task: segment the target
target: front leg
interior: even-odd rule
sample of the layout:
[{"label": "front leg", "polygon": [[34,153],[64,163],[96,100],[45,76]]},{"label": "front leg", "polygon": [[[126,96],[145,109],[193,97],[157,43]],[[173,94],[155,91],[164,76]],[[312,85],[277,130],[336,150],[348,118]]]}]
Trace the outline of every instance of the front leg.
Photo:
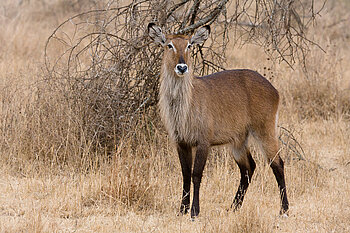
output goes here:
[{"label": "front leg", "polygon": [[209,145],[207,144],[201,144],[197,146],[196,156],[195,158],[192,176],[192,180],[194,185],[194,189],[193,191],[194,195],[191,210],[191,218],[197,217],[200,211],[199,200],[199,190],[203,172],[206,162],[209,150]]},{"label": "front leg", "polygon": [[177,149],[181,165],[183,178],[183,191],[182,200],[181,204],[180,211],[181,214],[185,214],[188,212],[190,204],[190,190],[191,178],[192,158],[192,147],[184,143],[178,143],[177,145]]}]

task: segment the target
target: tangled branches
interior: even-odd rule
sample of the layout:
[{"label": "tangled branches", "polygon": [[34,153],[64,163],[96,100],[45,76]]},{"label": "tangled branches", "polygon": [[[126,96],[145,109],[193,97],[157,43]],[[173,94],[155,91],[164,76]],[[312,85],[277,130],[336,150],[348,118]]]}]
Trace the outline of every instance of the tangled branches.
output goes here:
[{"label": "tangled branches", "polygon": [[270,55],[271,57],[287,63],[291,68],[297,60],[306,68],[306,62],[307,53],[311,44],[323,50],[319,45],[308,39],[306,33],[309,26],[314,22],[316,18],[325,6],[326,1],[322,1],[320,7],[316,10],[314,0],[281,0],[243,1],[236,2],[236,15],[240,16],[232,22],[235,26],[235,37],[241,39],[245,42],[253,42],[264,48],[266,53]]},{"label": "tangled branches", "polygon": [[59,91],[73,114],[78,114],[81,121],[79,125],[84,135],[89,135],[88,141],[96,141],[101,145],[113,139],[118,140],[122,134],[130,130],[131,122],[136,121],[143,111],[155,105],[157,101],[158,85],[160,66],[161,48],[151,43],[145,29],[149,22],[156,22],[168,33],[177,33],[182,34],[191,33],[197,28],[203,25],[212,25],[211,37],[204,46],[195,48],[193,52],[195,71],[199,76],[224,69],[226,51],[229,39],[246,43],[257,43],[274,55],[290,64],[294,62],[300,51],[303,56],[311,41],[306,38],[305,31],[308,25],[316,15],[313,3],[293,0],[238,0],[230,4],[228,0],[182,0],[178,1],[160,0],[134,0],[129,4],[123,5],[121,1],[108,1],[104,9],[85,12],[70,18],[57,27],[47,41],[45,49],[45,62],[49,77],[47,81],[50,87]]}]

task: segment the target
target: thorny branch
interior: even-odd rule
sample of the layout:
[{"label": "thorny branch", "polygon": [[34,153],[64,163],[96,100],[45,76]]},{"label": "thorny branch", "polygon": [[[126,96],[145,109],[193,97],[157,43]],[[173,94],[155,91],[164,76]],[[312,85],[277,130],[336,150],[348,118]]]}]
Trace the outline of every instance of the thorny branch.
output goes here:
[{"label": "thorny branch", "polygon": [[283,146],[296,155],[298,160],[305,160],[305,154],[303,148],[294,136],[292,132],[286,128],[282,126],[278,126],[279,130],[280,130],[279,135],[279,140]]}]

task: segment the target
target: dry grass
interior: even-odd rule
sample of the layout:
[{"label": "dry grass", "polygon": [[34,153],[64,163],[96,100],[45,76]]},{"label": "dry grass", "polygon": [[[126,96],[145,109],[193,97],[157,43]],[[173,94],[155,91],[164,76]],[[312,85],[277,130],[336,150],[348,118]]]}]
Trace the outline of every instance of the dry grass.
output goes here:
[{"label": "dry grass", "polygon": [[[181,193],[181,177],[179,163],[174,149],[156,120],[145,117],[135,127],[135,132],[118,143],[115,154],[93,153],[88,154],[87,149],[93,146],[87,141],[80,143],[84,135],[77,138],[71,123],[79,121],[79,118],[70,118],[69,109],[60,98],[60,93],[45,90],[45,85],[39,82],[44,76],[42,69],[42,53],[45,40],[59,22],[69,16],[82,10],[74,4],[70,7],[63,1],[24,1],[20,8],[15,8],[19,2],[7,0],[0,4],[0,170],[0,232],[50,232],[54,231],[103,232],[328,232],[350,232],[350,171],[350,65],[349,30],[348,26],[350,5],[345,1],[328,1],[324,13],[311,33],[327,52],[324,53],[316,48],[311,48],[307,76],[297,65],[293,71],[284,64],[273,64],[258,47],[251,46],[229,51],[229,66],[253,68],[266,75],[280,91],[282,98],[279,124],[291,129],[305,150],[305,161],[294,160],[293,154],[283,151],[282,155],[285,161],[287,185],[291,206],[290,217],[285,219],[278,216],[279,206],[278,189],[271,170],[259,155],[254,155],[258,166],[241,211],[235,213],[225,210],[230,206],[239,181],[239,171],[232,158],[228,156],[224,149],[215,149],[210,157],[205,171],[201,192],[201,215],[195,222],[190,221],[188,216],[177,216]],[[60,145],[55,138],[68,136],[65,147],[74,156],[67,158],[55,153]],[[72,134],[64,134],[68,128]]]}]

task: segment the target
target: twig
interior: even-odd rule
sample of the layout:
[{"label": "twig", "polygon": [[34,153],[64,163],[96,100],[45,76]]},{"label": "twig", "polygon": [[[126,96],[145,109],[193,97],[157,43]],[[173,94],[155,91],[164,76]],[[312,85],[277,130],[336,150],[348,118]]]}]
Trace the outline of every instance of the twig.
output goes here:
[{"label": "twig", "polygon": [[177,9],[188,2],[190,0],[183,0],[183,1],[175,5],[170,8],[168,13],[167,14],[166,18],[168,19]]},{"label": "twig", "polygon": [[[291,131],[286,128],[282,126],[277,126],[285,132],[287,132],[287,136],[289,140],[290,138],[296,145],[297,146],[292,145],[288,142],[285,142],[282,138],[283,134],[279,135],[279,139],[283,145],[287,146],[288,150],[289,149],[296,154],[299,160],[305,160],[305,153],[302,147],[299,142],[298,142],[294,136]],[[297,147],[300,148],[301,152],[298,151]]]},{"label": "twig", "polygon": [[191,32],[203,25],[208,23],[211,22],[217,18],[224,6],[228,1],[229,0],[221,0],[218,5],[207,17],[203,18],[195,23],[185,28],[179,30],[176,34],[186,34],[189,32]]}]

